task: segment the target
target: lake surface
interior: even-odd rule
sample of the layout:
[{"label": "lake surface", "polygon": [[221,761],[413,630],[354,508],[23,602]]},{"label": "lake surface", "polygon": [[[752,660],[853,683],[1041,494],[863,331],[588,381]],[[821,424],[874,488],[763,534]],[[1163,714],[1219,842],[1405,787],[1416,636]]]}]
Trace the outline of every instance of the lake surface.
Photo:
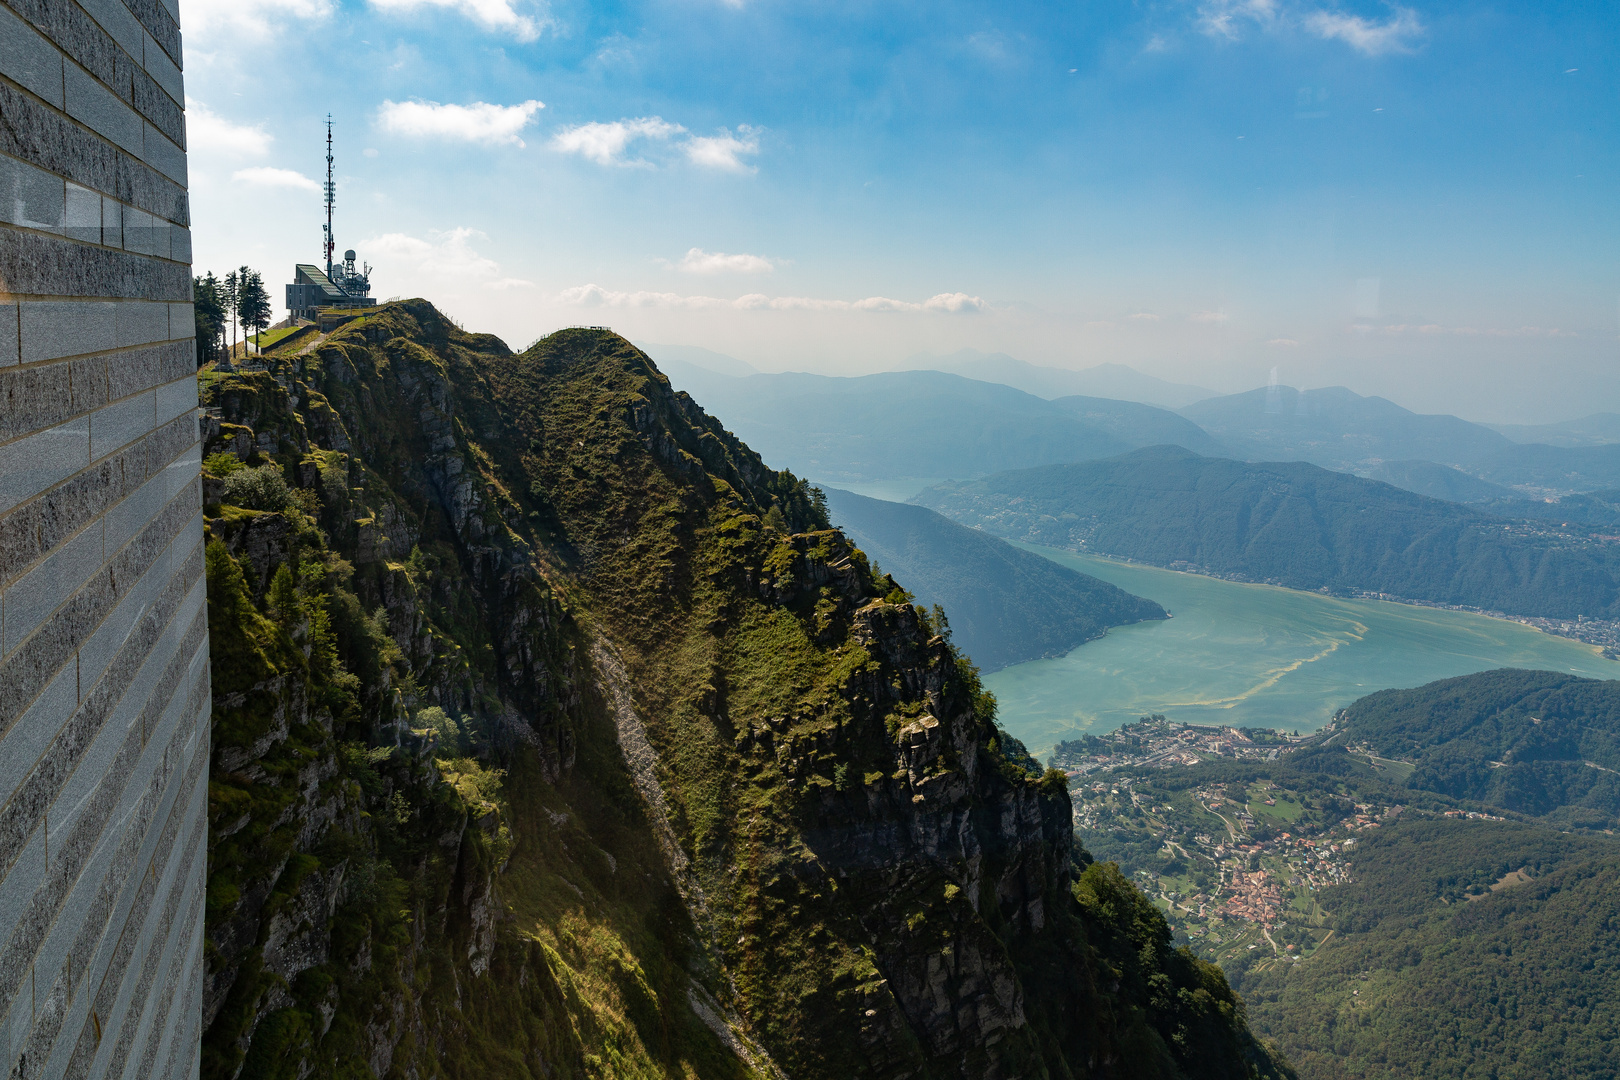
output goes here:
[{"label": "lake surface", "polygon": [[928,488],[945,481],[941,478],[906,478],[869,481],[814,481],[824,486],[836,488],[874,499],[896,502],[905,502]]},{"label": "lake surface", "polygon": [[1499,667],[1518,667],[1569,672],[1596,678],[1620,678],[1620,663],[1604,660],[1596,648],[1506,620],[1380,601],[1346,600],[1270,586],[1241,584],[1023,544],[1018,546],[1157,602],[1175,616],[1170,620],[1117,628],[1061,658],[1027,662],[984,677],[1000,702],[1000,723],[1043,759],[1055,743],[1080,733],[1109,731],[1150,712],[1186,722],[1309,731],[1322,727],[1338,709],[1377,689],[1403,687]]}]

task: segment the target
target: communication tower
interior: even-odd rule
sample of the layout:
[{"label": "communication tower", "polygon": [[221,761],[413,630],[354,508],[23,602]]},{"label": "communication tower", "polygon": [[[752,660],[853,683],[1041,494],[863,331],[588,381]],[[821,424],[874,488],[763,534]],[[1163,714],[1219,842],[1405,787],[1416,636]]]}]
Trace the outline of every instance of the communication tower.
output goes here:
[{"label": "communication tower", "polygon": [[332,257],[335,247],[333,232],[333,218],[335,199],[335,183],[333,175],[333,121],[329,112],[326,122],[326,177],[324,187],[326,218],[324,229],[324,260],[329,278],[333,268]]},{"label": "communication tower", "polygon": [[359,308],[373,306],[377,301],[370,296],[370,274],[373,268],[368,264],[356,265],[355,250],[345,250],[342,263],[333,262],[335,253],[334,212],[336,188],[334,176],[333,121],[329,113],[326,122],[326,175],[323,187],[325,214],[323,229],[323,259],[326,270],[315,264],[296,264],[294,282],[286,286],[286,304],[293,320],[320,321],[322,310]]}]

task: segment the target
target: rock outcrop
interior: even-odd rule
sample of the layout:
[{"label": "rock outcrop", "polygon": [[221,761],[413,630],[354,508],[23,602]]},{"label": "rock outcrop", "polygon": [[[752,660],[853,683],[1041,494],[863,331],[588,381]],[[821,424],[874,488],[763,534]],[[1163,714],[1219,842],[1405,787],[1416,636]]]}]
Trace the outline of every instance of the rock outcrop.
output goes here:
[{"label": "rock outcrop", "polygon": [[[622,339],[606,331],[565,330],[516,355],[491,336],[465,334],[424,302],[386,304],[305,354],[267,360],[267,371],[204,376],[206,403],[219,411],[206,461],[215,702],[205,1055],[206,1075],[865,1077],[1272,1077],[1289,1073],[1244,1027],[1241,1006],[1215,970],[1172,948],[1162,919],[1126,881],[1076,848],[1062,774],[1034,777],[1001,753],[993,700],[927,614],[833,529],[814,488],[768,467]],[[239,483],[229,473],[268,465],[279,475]]]}]

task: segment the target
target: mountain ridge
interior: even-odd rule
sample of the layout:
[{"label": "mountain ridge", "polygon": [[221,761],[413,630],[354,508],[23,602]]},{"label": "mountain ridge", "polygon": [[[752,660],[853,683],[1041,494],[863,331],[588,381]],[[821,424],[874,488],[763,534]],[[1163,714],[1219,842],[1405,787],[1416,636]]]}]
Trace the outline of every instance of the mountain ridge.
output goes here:
[{"label": "mountain ridge", "polygon": [[1302,589],[1369,591],[1408,599],[1553,618],[1620,617],[1620,549],[1600,536],[1529,522],[1515,522],[1373,481],[1300,462],[1249,463],[1200,457],[1178,447],[1156,447],[1101,461],[1014,471],[975,481],[950,482],[928,489],[912,500],[995,535]]},{"label": "mountain ridge", "polygon": [[1250,1035],[1220,972],[1173,948],[1163,921],[1128,881],[1075,846],[1062,777],[1032,778],[1002,751],[992,705],[969,661],[829,523],[813,488],[765,464],[611,331],[561,330],[516,355],[491,336],[466,334],[423,301],[403,301],[352,320],[305,356],[267,357],[267,370],[202,377],[211,422],[205,492],[216,701],[207,926],[210,977],[205,1076],[432,1072],[450,1076],[909,1076],[1286,1077],[1291,1070]]}]

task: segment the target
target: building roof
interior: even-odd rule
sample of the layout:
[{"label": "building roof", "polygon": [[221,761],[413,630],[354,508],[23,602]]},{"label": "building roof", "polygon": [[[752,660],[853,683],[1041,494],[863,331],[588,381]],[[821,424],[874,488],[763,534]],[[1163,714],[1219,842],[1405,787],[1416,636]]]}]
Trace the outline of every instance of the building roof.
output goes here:
[{"label": "building roof", "polygon": [[296,264],[295,284],[305,284],[318,286],[328,300],[337,301],[346,298],[346,294],[332,282],[321,268],[312,264]]}]

